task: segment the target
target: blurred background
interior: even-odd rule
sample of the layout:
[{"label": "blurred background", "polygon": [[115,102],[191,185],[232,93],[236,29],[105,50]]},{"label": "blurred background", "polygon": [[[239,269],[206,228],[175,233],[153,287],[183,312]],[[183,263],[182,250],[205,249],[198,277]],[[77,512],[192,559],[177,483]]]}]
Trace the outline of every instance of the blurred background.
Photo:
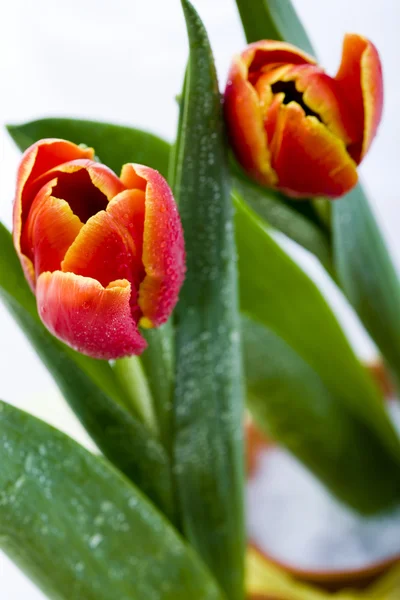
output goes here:
[{"label": "blurred background", "polygon": [[[14,0],[0,5],[0,220],[10,228],[12,203],[19,153],[3,128],[6,123],[15,124],[46,116],[72,116],[137,126],[173,140],[177,117],[177,105],[174,97],[180,92],[187,53],[186,33],[179,0],[69,0],[65,2],[46,0]],[[318,52],[320,63],[333,75],[340,62],[342,38],[345,32],[358,32],[370,38],[378,48],[383,62],[385,83],[385,105],[383,121],[376,139],[360,170],[396,265],[400,267],[400,237],[398,233],[400,211],[398,187],[400,135],[400,81],[398,76],[400,4],[397,0],[342,0],[319,2],[312,0],[292,0]],[[90,446],[86,435],[64,403],[51,379],[4,308],[0,304],[0,398],[36,414]],[[207,28],[216,59],[221,89],[224,85],[232,55],[240,51],[245,43],[234,0],[193,0]],[[313,261],[291,245],[290,249],[320,283],[344,323],[359,353],[365,358],[374,357],[374,346],[360,328],[352,312],[334,288],[328,284]],[[2,600],[39,600],[44,597],[0,554],[0,596]]]}]

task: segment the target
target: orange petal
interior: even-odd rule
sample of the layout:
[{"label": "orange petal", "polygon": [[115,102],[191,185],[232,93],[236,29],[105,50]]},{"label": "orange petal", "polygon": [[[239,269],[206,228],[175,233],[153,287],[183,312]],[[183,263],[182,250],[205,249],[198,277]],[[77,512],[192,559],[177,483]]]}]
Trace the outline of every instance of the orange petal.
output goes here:
[{"label": "orange petal", "polygon": [[357,182],[357,175],[356,166],[346,150],[344,143],[330,132],[316,117],[306,117],[302,108],[296,102],[292,102],[287,105],[282,105],[279,112],[274,136],[271,147],[272,151],[272,164],[279,178],[278,188],[289,195],[297,198],[322,195],[333,198],[341,196],[352,188]]},{"label": "orange petal", "polygon": [[86,277],[91,277],[105,286],[118,279],[126,279],[132,283],[131,268],[133,249],[117,222],[105,211],[101,211],[89,219],[82,228],[66,254],[61,267],[63,272],[71,272]]},{"label": "orange petal", "polygon": [[277,181],[276,175],[271,166],[271,160],[266,132],[263,123],[264,115],[263,104],[254,88],[247,80],[247,67],[241,59],[237,58],[231,68],[224,98],[224,109],[229,138],[237,159],[241,166],[253,177],[263,184],[273,187]]},{"label": "orange petal", "polygon": [[383,105],[383,86],[382,69],[378,53],[374,45],[367,39],[356,34],[347,34],[344,39],[341,64],[335,79],[340,86],[348,104],[351,108],[354,121],[357,126],[359,134],[358,142],[348,148],[355,161],[359,163],[367,152],[376,133],[382,115]]},{"label": "orange petal", "polygon": [[70,273],[57,271],[53,273],[45,272],[40,275],[37,282],[37,304],[40,317],[51,333],[76,350],[94,358],[110,360],[133,354],[139,354],[146,348],[146,343],[138,331],[137,326],[131,315],[130,303],[131,287],[128,281],[123,280],[111,282],[105,289],[98,281]]},{"label": "orange petal", "polygon": [[135,182],[138,177],[146,182],[145,195],[145,218],[143,240],[143,262],[146,274],[139,290],[139,305],[143,313],[143,317],[140,324],[147,327],[158,326],[167,320],[175,306],[184,277],[185,263],[183,232],[177,208],[171,191],[165,180],[157,171],[145,166],[134,164],[128,164],[123,167],[121,174],[121,179],[125,184],[129,181]]},{"label": "orange petal", "polygon": [[23,224],[28,213],[31,205],[38,190],[34,193],[29,189],[32,182],[47,171],[67,161],[83,158],[94,158],[94,151],[90,148],[82,148],[68,141],[56,139],[44,139],[34,144],[26,150],[22,157],[18,172],[16,193],[14,202],[13,223],[13,234],[14,244],[24,269],[26,275],[31,284],[34,277],[32,262],[28,258],[23,256],[21,249],[20,240]]},{"label": "orange petal", "polygon": [[36,278],[42,271],[54,271],[61,269],[61,263],[69,247],[75,239],[83,225],[78,217],[73,214],[69,205],[63,200],[52,197],[52,192],[57,180],[55,179],[44,186],[36,196],[29,213],[29,217],[23,231],[21,245],[24,252],[34,263]]}]

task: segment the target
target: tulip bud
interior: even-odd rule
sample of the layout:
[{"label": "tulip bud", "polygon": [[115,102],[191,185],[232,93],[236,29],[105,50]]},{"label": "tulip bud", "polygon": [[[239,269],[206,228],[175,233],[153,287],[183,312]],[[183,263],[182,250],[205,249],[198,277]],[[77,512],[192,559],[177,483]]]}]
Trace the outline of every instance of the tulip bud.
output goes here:
[{"label": "tulip bud", "polygon": [[335,78],[328,76],[309,55],[287,43],[275,41],[261,41],[250,45],[234,61],[231,68],[224,101],[226,122],[232,146],[238,161],[248,174],[263,185],[277,189],[290,196],[297,198],[316,196],[338,197],[349,191],[357,182],[357,166],[366,154],[375,135],[382,114],[383,96],[382,70],[378,53],[373,44],[361,36],[349,33],[344,40],[341,65]]},{"label": "tulip bud", "polygon": [[184,276],[184,244],[181,223],[172,193],[165,180],[157,171],[145,166],[134,164],[124,165],[119,179],[108,167],[94,161],[94,151],[63,140],[45,139],[31,146],[24,154],[19,168],[14,209],[13,240],[26,277],[36,296],[39,315],[50,332],[73,348],[94,358],[113,359],[142,352],[147,344],[138,329],[138,324],[147,327],[158,326],[166,321],[174,308]]}]

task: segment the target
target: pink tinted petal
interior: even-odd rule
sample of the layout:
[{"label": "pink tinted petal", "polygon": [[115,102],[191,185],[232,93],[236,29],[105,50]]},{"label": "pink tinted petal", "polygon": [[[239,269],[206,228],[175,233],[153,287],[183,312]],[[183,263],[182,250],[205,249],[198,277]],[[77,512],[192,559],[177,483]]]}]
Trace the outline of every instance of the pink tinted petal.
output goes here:
[{"label": "pink tinted petal", "polygon": [[145,217],[143,243],[143,254],[142,258],[146,274],[139,290],[139,305],[143,313],[143,317],[140,324],[146,327],[158,326],[167,320],[176,304],[179,291],[183,282],[185,270],[185,258],[183,232],[177,208],[171,191],[165,180],[157,171],[145,166],[134,164],[127,164],[122,168],[121,179],[126,185],[128,181],[135,182],[137,177],[146,182],[145,197]]},{"label": "pink tinted petal", "polygon": [[131,315],[130,303],[131,287],[127,280],[114,281],[105,288],[95,280],[73,274],[57,271],[53,273],[45,272],[38,277],[36,297],[40,318],[52,334],[76,350],[93,358],[109,360],[140,353],[144,350],[147,344],[138,331],[137,326]]}]

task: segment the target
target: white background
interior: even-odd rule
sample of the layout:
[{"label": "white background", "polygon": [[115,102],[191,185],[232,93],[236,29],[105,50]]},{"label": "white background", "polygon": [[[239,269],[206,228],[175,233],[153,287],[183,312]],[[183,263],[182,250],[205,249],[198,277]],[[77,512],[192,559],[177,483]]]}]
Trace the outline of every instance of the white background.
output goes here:
[{"label": "white background", "polygon": [[[15,175],[19,154],[3,129],[5,123],[18,123],[45,116],[77,116],[134,125],[151,130],[172,141],[178,112],[174,96],[179,93],[187,52],[186,35],[179,0],[70,0],[66,2],[51,0],[14,0],[0,4],[0,190],[0,219],[10,227]],[[377,45],[383,61],[386,93],[384,117],[378,136],[362,166],[361,171],[396,264],[400,266],[400,244],[398,232],[399,208],[400,89],[399,78],[400,41],[398,31],[400,20],[400,3],[396,0],[321,0],[295,0],[295,5],[309,32],[322,64],[334,75],[340,60],[342,36],[346,32],[359,32],[370,38]],[[0,305],[0,397],[44,418],[84,442],[88,439],[66,407],[52,381],[5,310]],[[207,26],[216,58],[220,81],[223,87],[232,55],[243,48],[244,39],[233,0],[196,0],[195,4]],[[0,600],[38,600],[44,598],[16,569],[8,560],[0,555]],[[341,313],[361,354],[368,357],[373,351],[371,344],[359,331],[350,312],[342,306]]]}]

